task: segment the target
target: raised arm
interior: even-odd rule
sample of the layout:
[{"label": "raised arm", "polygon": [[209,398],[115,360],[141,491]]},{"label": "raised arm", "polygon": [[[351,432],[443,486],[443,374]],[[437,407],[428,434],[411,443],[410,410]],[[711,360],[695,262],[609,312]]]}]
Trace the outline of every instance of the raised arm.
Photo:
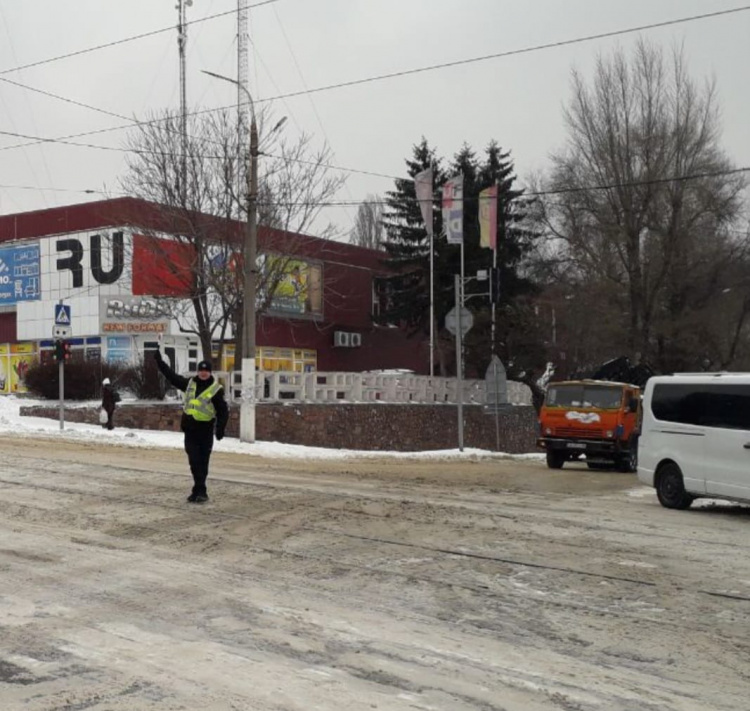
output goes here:
[{"label": "raised arm", "polygon": [[176,388],[184,392],[187,388],[189,383],[189,379],[179,375],[173,371],[171,367],[163,360],[160,350],[158,348],[154,353],[154,358],[157,364],[159,370],[166,379]]}]

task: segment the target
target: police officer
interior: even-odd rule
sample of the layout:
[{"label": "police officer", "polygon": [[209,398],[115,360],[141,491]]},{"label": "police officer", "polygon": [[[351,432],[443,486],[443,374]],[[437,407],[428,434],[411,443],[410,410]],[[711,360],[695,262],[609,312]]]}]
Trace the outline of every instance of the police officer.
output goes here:
[{"label": "police officer", "polygon": [[224,397],[223,388],[213,377],[211,362],[204,360],[198,363],[196,376],[188,378],[176,374],[164,361],[158,347],[154,355],[159,370],[172,385],[185,393],[185,400],[181,423],[181,428],[184,433],[184,444],[194,482],[192,493],[186,498],[189,503],[204,503],[208,501],[206,483],[215,430],[217,440],[221,440],[224,436],[228,415],[228,408]]}]

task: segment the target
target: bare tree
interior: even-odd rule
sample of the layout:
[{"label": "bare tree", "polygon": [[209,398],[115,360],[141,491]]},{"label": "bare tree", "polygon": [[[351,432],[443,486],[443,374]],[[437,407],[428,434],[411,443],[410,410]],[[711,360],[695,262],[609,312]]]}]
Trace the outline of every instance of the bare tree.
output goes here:
[{"label": "bare tree", "polygon": [[[572,98],[565,112],[568,134],[567,147],[553,158],[554,167],[546,188],[557,193],[545,202],[547,224],[554,239],[559,268],[573,284],[609,282],[612,312],[623,315],[630,356],[656,357],[667,363],[675,360],[664,349],[683,328],[695,332],[695,316],[721,287],[721,270],[747,253],[747,239],[734,239],[732,230],[741,213],[745,182],[721,150],[716,88],[712,82],[700,87],[688,77],[684,53],[678,49],[666,58],[663,51],[641,40],[630,58],[620,50],[599,59],[590,85],[577,71],[572,74]],[[680,349],[695,347],[685,342]]]},{"label": "bare tree", "polygon": [[[246,177],[248,143],[243,124],[239,130],[232,111],[194,114],[188,117],[187,151],[183,153],[180,114],[166,111],[136,126],[126,139],[128,170],[120,185],[130,195],[156,203],[161,229],[149,231],[153,248],[188,289],[190,308],[178,305],[174,314],[185,332],[198,334],[205,358],[210,358],[212,341],[223,343],[232,323],[237,344],[241,344],[242,282],[242,244],[247,213]],[[268,247],[262,239],[258,246],[259,276],[255,298],[258,314],[267,309],[280,282],[287,276],[287,267],[295,254],[300,235],[316,226],[323,204],[337,192],[345,179],[329,170],[330,151],[326,148],[315,150],[310,137],[304,135],[295,141],[287,141],[278,129],[281,122],[264,134],[264,126],[272,125],[270,112],[259,115],[261,163],[258,209],[258,224],[284,232],[284,241]],[[174,242],[184,248],[183,260],[173,261]],[[334,235],[334,227],[329,224],[319,230],[322,238]]]},{"label": "bare tree", "polygon": [[354,244],[376,250],[382,249],[382,241],[384,236],[383,215],[383,205],[380,196],[368,195],[365,200],[359,206],[353,229],[350,234],[350,241]]}]

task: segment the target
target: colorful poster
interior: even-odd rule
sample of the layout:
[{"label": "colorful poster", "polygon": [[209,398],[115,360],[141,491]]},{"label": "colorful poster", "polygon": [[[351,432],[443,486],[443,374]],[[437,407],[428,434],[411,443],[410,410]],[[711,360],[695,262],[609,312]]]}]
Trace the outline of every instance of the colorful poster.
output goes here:
[{"label": "colorful poster", "polygon": [[14,344],[0,344],[0,393],[5,394],[26,392],[25,379],[26,374],[37,357],[37,351],[36,344],[30,343],[18,343]]},{"label": "colorful poster", "polygon": [[8,346],[0,346],[0,394],[8,394],[10,391],[11,380],[10,373],[10,359],[8,355]]},{"label": "colorful poster", "polygon": [[265,259],[264,270],[264,280],[272,291],[268,306],[268,310],[287,314],[322,314],[322,271],[320,265],[311,264],[302,260],[270,256]]},{"label": "colorful poster", "polygon": [[16,304],[20,301],[40,300],[40,250],[38,244],[34,244],[0,249],[0,305]]},{"label": "colorful poster", "polygon": [[33,354],[26,354],[24,355],[13,355],[10,359],[10,392],[14,393],[21,392],[27,392],[25,381],[25,377],[35,358]]},{"label": "colorful poster", "polygon": [[449,180],[444,184],[442,192],[442,211],[444,228],[448,244],[463,244],[463,175],[459,175]]},{"label": "colorful poster", "polygon": [[132,355],[132,339],[128,336],[109,336],[105,339],[106,347],[106,359],[108,363],[117,363],[130,364]]}]

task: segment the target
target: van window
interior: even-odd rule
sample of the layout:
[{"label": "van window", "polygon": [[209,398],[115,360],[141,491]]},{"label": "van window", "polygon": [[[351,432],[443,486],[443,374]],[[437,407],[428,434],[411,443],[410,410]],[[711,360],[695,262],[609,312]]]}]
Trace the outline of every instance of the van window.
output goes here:
[{"label": "van window", "polygon": [[622,387],[575,384],[551,386],[548,390],[546,404],[551,407],[569,407],[611,409],[617,409],[621,406],[623,395]]},{"label": "van window", "polygon": [[750,385],[730,384],[720,384],[659,384],[654,387],[651,405],[652,414],[658,420],[670,422],[720,428],[750,430]]}]

